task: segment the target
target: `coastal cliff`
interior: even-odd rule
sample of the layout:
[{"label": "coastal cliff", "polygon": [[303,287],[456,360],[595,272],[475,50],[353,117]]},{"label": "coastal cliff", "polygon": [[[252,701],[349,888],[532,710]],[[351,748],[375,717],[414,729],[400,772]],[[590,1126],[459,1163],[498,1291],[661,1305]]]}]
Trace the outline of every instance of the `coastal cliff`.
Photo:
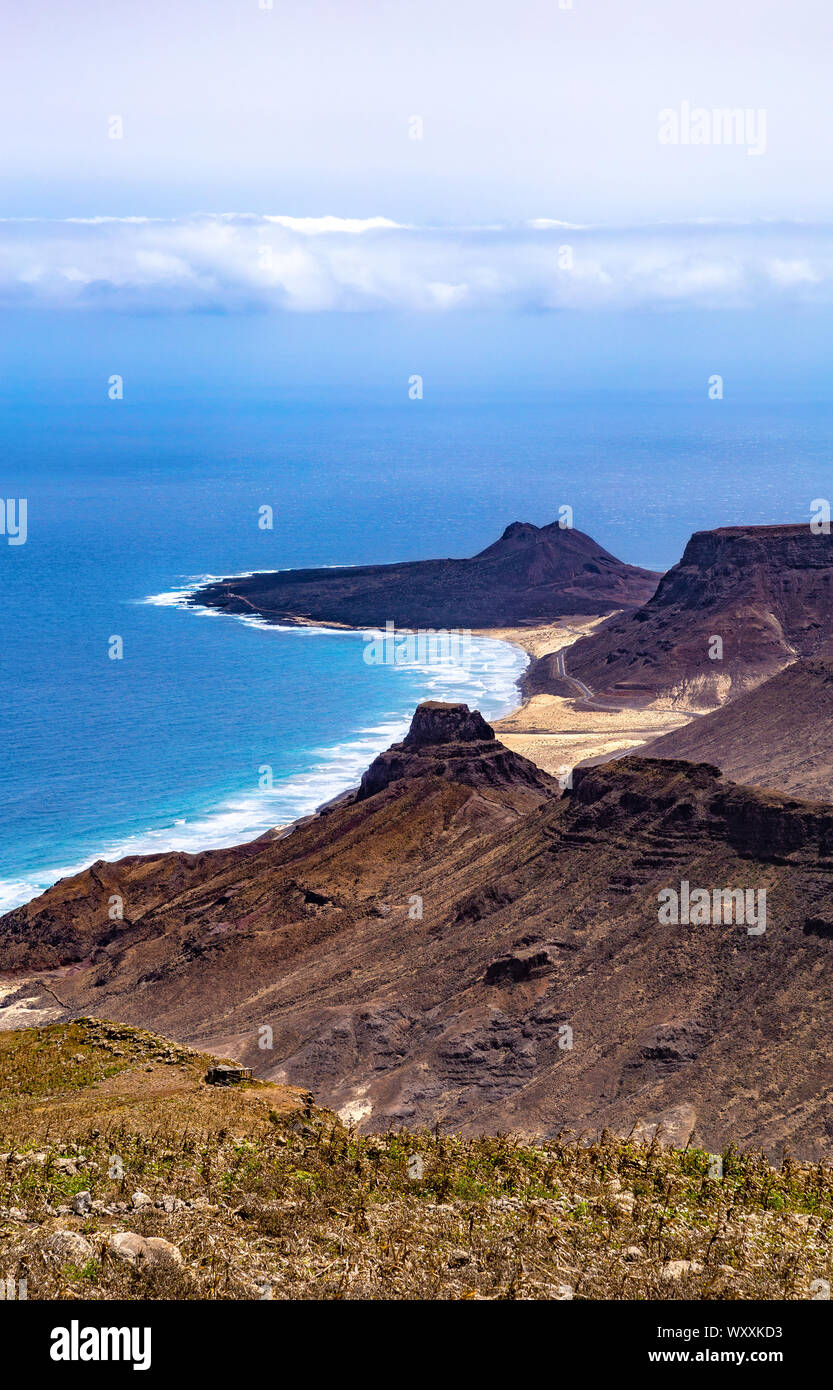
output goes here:
[{"label": "coastal cliff", "polygon": [[[809,525],[729,527],[693,534],[679,563],[662,577],[654,595],[638,610],[615,617],[571,648],[568,660],[569,674],[588,685],[600,699],[637,703],[659,701],[693,710],[711,709],[755,687],[799,658],[822,654],[833,637],[833,536],[811,532]],[[525,678],[526,693],[552,689],[569,694],[552,655],[533,664]]]}]

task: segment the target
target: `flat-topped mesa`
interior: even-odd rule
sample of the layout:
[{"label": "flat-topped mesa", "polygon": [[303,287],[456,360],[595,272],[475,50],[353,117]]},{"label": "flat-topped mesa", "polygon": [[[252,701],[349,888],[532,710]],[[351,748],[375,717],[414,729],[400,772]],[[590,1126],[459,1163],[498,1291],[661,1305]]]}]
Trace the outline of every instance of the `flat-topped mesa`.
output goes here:
[{"label": "flat-topped mesa", "polygon": [[402,744],[411,748],[461,742],[491,741],[495,739],[494,731],[477,710],[471,711],[467,705],[435,701],[425,701],[416,707],[409,731]]},{"label": "flat-topped mesa", "polygon": [[689,543],[691,545],[707,537],[718,539],[741,540],[770,543],[797,538],[803,540],[816,534],[807,522],[753,525],[747,524],[712,528],[692,533]]},{"label": "flat-topped mesa", "polygon": [[[822,655],[833,640],[833,535],[815,532],[809,523],[718,528],[693,534],[679,563],[663,576],[653,597],[639,610],[618,616],[575,644],[566,656],[566,669],[603,699],[641,703],[655,699],[693,709],[711,709],[757,687],[798,658]],[[527,693],[558,688],[555,656],[534,663],[524,679]]]},{"label": "flat-topped mesa", "polygon": [[378,756],[363,775],[355,800],[362,801],[384,790],[393,783],[431,776],[479,789],[491,787],[518,788],[525,803],[531,791],[536,798],[559,795],[561,790],[556,780],[525,758],[512,752],[497,740],[493,730],[477,710],[470,710],[467,705],[428,701],[417,706],[409,731],[404,740]]},{"label": "flat-topped mesa", "polygon": [[709,591],[701,597],[711,600],[729,590],[743,592],[771,592],[775,598],[786,588],[781,577],[784,571],[794,570],[804,574],[805,582],[818,570],[833,572],[833,535],[811,531],[809,524],[781,524],[783,525],[726,527],[696,532],[690,537],[680,561],[662,579],[646,608],[663,606],[689,596],[688,586],[703,576],[709,578]]}]

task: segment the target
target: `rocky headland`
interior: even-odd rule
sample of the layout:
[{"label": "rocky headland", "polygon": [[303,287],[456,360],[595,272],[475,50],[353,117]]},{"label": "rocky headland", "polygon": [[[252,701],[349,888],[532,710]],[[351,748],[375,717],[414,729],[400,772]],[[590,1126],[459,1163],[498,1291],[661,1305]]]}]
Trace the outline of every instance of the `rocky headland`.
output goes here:
[{"label": "rocky headland", "polygon": [[[833,807],[732,784],[710,765],[632,757],[577,773],[567,792],[535,765],[505,749],[475,711],[432,704],[418,710],[409,736],[373,762],[359,790],[282,836],[200,855],[166,854],[97,864],[0,920],[0,966],[18,981],[17,1004],[51,1009],[56,1020],[88,1012],[158,1029],[189,1045],[235,1057],[263,1080],[312,1088],[318,1100],[365,1130],[442,1123],[467,1134],[513,1130],[547,1137],[564,1129],[627,1132],[635,1125],[718,1149],[730,1142],[817,1159],[833,1154],[829,1099],[833,1078],[826,1039],[833,1021],[829,893],[833,859]],[[658,893],[684,882],[711,890],[747,889],[767,892],[767,929],[752,935],[741,922],[670,926],[658,920]],[[108,915],[114,895],[125,904],[122,922]]]},{"label": "rocky headland", "polygon": [[192,603],[238,614],[254,614],[275,623],[324,623],[370,629],[390,621],[402,628],[476,628],[547,623],[564,614],[605,614],[642,605],[653,593],[660,576],[618,560],[583,532],[554,523],[543,527],[517,521],[508,526],[498,540],[471,558],[427,560],[385,565],[286,570],[224,579],[203,587],[192,596]]}]

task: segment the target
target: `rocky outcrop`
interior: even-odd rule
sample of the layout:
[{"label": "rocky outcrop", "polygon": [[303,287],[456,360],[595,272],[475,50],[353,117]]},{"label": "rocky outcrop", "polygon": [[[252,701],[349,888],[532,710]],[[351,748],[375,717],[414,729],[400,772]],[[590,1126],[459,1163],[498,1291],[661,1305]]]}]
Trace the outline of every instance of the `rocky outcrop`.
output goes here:
[{"label": "rocky outcrop", "polygon": [[559,783],[527,759],[510,751],[496,739],[493,731],[480,714],[464,705],[429,701],[418,705],[406,738],[377,757],[362,777],[356,799],[363,800],[377,794],[395,782],[439,775],[469,787],[514,788],[543,796],[560,795]]},{"label": "rocky outcrop", "polygon": [[[53,989],[67,1010],[148,1025],[250,1068],[256,1078],[312,1088],[318,1100],[365,1129],[441,1124],[465,1132],[627,1130],[648,1117],[678,1116],[697,1144],[716,1152],[732,1141],[778,1154],[784,1143],[799,1156],[833,1158],[829,1037],[833,1023],[833,938],[829,933],[833,838],[833,807],[731,783],[711,764],[632,757],[575,772],[573,789],[564,793],[534,766],[508,753],[474,711],[432,704],[417,713],[410,735],[376,762],[373,782],[279,838],[201,856],[199,870],[176,855],[129,859],[98,869],[103,902],[96,901],[88,874],[66,880],[27,906],[24,935],[17,913],[0,919],[0,953],[28,944],[33,956],[66,920],[82,935],[87,954],[66,970],[21,980],[21,989]],[[707,896],[766,894],[765,930],[751,934],[733,912],[700,922],[660,920],[659,896],[684,885]],[[121,895],[130,924],[120,940],[102,910],[111,892]]]},{"label": "rocky outcrop", "polygon": [[833,922],[828,918],[815,917],[806,919],[803,928],[805,935],[812,935],[827,940],[833,939]]},{"label": "rocky outcrop", "polygon": [[205,1076],[205,1080],[208,1085],[221,1086],[237,1085],[251,1079],[252,1074],[250,1069],[232,1064],[220,1063],[210,1067]]},{"label": "rocky outcrop", "polygon": [[192,602],[234,613],[256,613],[274,622],[328,622],[363,628],[382,626],[389,620],[401,628],[478,628],[542,622],[567,614],[602,614],[643,604],[655,590],[659,575],[621,562],[581,531],[554,523],[540,528],[530,523],[513,522],[496,542],[471,558],[430,560],[388,565],[282,571],[220,580],[196,592]]},{"label": "rocky outcrop", "polygon": [[[588,685],[599,698],[638,704],[659,698],[693,710],[710,709],[753,689],[798,658],[821,654],[833,635],[833,536],[810,532],[809,524],[726,528],[693,534],[679,563],[663,576],[653,597],[639,610],[617,617],[574,645],[568,655],[568,673]],[[534,663],[524,678],[528,692],[557,689],[574,694],[560,679],[554,655]]]},{"label": "rocky outcrop", "polygon": [[487,968],[484,978],[486,984],[494,984],[507,981],[515,983],[531,979],[545,972],[552,964],[550,953],[546,947],[530,947],[515,950],[493,961]]},{"label": "rocky outcrop", "polygon": [[107,1249],[113,1258],[131,1265],[170,1265],[181,1266],[183,1262],[182,1254],[178,1247],[162,1237],[152,1236],[148,1237],[132,1232],[122,1232],[111,1236],[107,1243]]},{"label": "rocky outcrop", "polygon": [[419,749],[447,744],[489,742],[495,739],[494,731],[478,711],[470,711],[467,705],[425,701],[416,708],[408,734],[403,741],[403,746],[410,749]]}]

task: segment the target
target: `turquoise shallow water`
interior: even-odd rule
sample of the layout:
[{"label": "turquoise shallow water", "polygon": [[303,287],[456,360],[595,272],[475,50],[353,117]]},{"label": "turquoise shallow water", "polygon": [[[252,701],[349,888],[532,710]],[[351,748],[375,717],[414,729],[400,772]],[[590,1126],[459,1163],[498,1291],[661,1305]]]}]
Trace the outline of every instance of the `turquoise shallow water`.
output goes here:
[{"label": "turquoise shallow water", "polygon": [[[7,835],[0,886],[0,907],[12,906],[92,860],[165,849],[198,850],[239,842],[306,813],[357,780],[374,755],[404,734],[414,707],[421,698],[463,699],[493,717],[517,703],[515,683],[526,661],[521,651],[504,643],[474,638],[466,666],[368,666],[362,633],[279,628],[181,605],[182,588],[150,595],[143,602],[114,592],[103,575],[101,589],[90,586],[83,623],[50,625],[45,614],[46,641],[26,679],[30,697],[18,705],[18,751],[13,775],[7,767],[0,786]],[[123,637],[124,659],[114,662],[107,654],[111,635]],[[63,648],[59,671],[45,654],[53,642]]]},{"label": "turquoise shallow water", "polygon": [[[224,525],[223,502],[232,487],[272,496],[271,462],[252,453],[226,467],[205,437],[200,459],[181,456],[189,425],[181,420],[175,445],[168,428],[128,435],[115,442],[89,419],[63,436],[60,460],[51,459],[48,439],[26,479],[30,531],[25,546],[0,545],[4,599],[0,621],[0,735],[9,755],[0,762],[0,908],[12,906],[95,859],[174,848],[190,851],[241,841],[311,810],[356,780],[375,754],[403,735],[416,702],[427,697],[462,699],[494,716],[513,707],[524,655],[507,644],[474,638],[466,667],[368,666],[362,634],[268,626],[182,605],[187,590],[208,575],[206,561],[224,561],[223,574],[295,559],[299,548],[257,529],[255,507],[236,536]],[[349,556],[320,528],[312,537],[305,531],[306,553],[326,563]],[[37,429],[34,424],[13,441],[23,454]],[[110,638],[122,638],[123,659],[109,659]]]},{"label": "turquoise shallow water", "polygon": [[[472,669],[444,671],[367,666],[360,634],[275,629],[177,606],[176,594],[201,577],[260,569],[470,554],[492,542],[511,520],[552,521],[564,501],[574,506],[576,524],[624,559],[658,568],[675,563],[691,530],[720,524],[800,519],[827,490],[830,408],[755,402],[720,411],[656,395],[450,404],[415,411],[369,404],[250,402],[244,406],[152,400],[113,411],[99,401],[40,400],[37,392],[7,403],[2,424],[3,496],[28,497],[28,540],[22,547],[0,542],[0,835],[0,905],[8,908],[94,858],[165,848],[194,849],[239,841],[308,811],[355,780],[373,756],[402,733],[419,698],[463,699],[493,718],[513,707],[524,656],[506,644],[475,641]],[[258,530],[258,507],[274,506],[274,531]],[[107,658],[113,635],[123,638],[124,660]],[[259,785],[267,765],[274,781],[271,790]]]}]

